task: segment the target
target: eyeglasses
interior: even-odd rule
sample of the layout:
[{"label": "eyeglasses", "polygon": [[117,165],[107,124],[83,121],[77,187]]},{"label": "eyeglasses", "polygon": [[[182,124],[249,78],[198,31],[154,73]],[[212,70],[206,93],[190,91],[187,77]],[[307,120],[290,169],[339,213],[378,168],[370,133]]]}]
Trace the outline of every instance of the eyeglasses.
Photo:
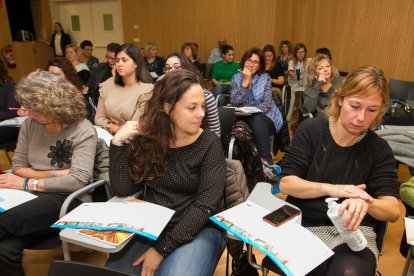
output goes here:
[{"label": "eyeglasses", "polygon": [[163,68],[163,72],[166,73],[170,72],[171,71],[177,70],[181,70],[182,67],[179,65],[174,65],[172,66],[166,66]]},{"label": "eyeglasses", "polygon": [[259,65],[259,61],[255,60],[247,59],[245,62],[245,63],[256,66]]}]

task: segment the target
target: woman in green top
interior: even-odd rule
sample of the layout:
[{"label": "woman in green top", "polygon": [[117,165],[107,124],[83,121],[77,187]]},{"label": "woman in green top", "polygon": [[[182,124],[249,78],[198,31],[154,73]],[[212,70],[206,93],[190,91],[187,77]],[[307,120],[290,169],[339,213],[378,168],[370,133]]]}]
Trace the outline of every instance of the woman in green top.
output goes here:
[{"label": "woman in green top", "polygon": [[214,98],[221,94],[230,94],[231,86],[231,80],[233,76],[237,73],[240,67],[238,63],[233,61],[234,59],[234,48],[229,45],[224,45],[222,49],[222,60],[218,61],[214,64],[212,75],[212,81],[216,87],[213,91]]}]

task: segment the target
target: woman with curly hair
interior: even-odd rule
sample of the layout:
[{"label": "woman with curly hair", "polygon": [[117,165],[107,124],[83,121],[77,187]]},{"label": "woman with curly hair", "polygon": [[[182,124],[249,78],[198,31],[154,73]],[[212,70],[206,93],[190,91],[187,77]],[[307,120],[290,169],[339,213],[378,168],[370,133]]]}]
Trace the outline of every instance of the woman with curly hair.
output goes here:
[{"label": "woman with curly hair", "polygon": [[[132,122],[126,123],[113,138],[110,148],[110,178],[114,193],[118,196],[128,196],[143,190],[144,200],[176,210],[174,215],[156,241],[152,241],[138,236],[121,251],[110,255],[107,266],[137,275],[182,275],[212,275],[225,245],[225,235],[209,221],[209,217],[221,211],[221,204],[226,177],[226,166],[221,143],[218,137],[210,131],[200,127],[205,113],[205,97],[199,79],[195,73],[185,70],[177,70],[168,74],[155,86],[152,97],[147,103],[139,124]],[[131,138],[131,143],[124,143]]]},{"label": "woman with curly hair", "polygon": [[79,91],[83,91],[84,87],[82,83],[82,81],[77,74],[77,73],[74,67],[66,58],[60,57],[55,57],[51,59],[50,59],[47,64],[45,70],[60,77],[65,79],[72,83],[75,87],[77,87]]},{"label": "woman with curly hair", "polygon": [[[87,185],[92,180],[94,160],[97,141],[96,133],[90,122],[85,119],[86,112],[85,105],[82,95],[74,85],[60,77],[45,71],[37,71],[30,74],[18,84],[16,91],[16,98],[28,111],[28,117],[22,125],[13,159],[12,173],[0,174],[0,189],[6,188],[27,191],[36,195],[36,198],[15,207],[0,214],[0,271],[5,275],[24,275],[22,263],[24,243],[33,238],[39,239],[39,235],[58,234],[57,230],[49,227],[59,218],[60,208],[67,196],[71,193]],[[82,200],[89,199],[85,196]]]},{"label": "woman with curly hair", "polygon": [[325,111],[326,107],[328,106],[329,100],[337,87],[339,87],[343,78],[339,76],[338,70],[334,70],[331,59],[326,55],[317,54],[312,60],[309,66],[307,74],[308,81],[306,82],[311,85],[303,92],[303,113],[307,114],[311,113],[313,117]]}]

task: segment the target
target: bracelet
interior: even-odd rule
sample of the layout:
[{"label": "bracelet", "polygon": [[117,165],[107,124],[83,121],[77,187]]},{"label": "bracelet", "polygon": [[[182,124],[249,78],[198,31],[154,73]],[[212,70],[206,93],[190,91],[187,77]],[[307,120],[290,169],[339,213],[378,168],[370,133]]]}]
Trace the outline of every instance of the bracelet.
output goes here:
[{"label": "bracelet", "polygon": [[56,177],[57,177],[56,169],[54,169],[53,172],[53,176]]},{"label": "bracelet", "polygon": [[25,178],[23,184],[23,190],[25,191],[29,191],[28,185],[29,179],[30,178]]}]

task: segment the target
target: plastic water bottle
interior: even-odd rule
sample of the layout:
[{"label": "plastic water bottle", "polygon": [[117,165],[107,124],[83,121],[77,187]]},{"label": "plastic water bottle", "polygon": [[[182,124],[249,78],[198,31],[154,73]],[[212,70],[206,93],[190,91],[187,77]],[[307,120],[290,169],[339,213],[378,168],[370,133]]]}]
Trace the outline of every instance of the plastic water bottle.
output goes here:
[{"label": "plastic water bottle", "polygon": [[337,202],[338,198],[328,198],[324,201],[328,204],[328,209],[327,214],[330,219],[344,240],[351,250],[356,252],[364,249],[367,245],[367,241],[365,237],[362,233],[359,228],[356,230],[349,230],[343,226],[343,221],[347,214],[346,210],[341,217],[338,213],[340,206]]}]

